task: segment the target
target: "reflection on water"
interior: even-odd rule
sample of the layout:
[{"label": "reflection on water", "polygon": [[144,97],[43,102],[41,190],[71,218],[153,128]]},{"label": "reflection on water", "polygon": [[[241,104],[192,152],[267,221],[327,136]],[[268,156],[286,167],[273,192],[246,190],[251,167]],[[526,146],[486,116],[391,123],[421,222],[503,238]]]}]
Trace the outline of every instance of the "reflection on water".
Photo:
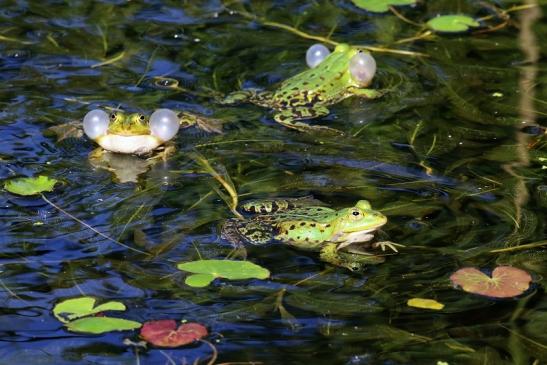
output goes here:
[{"label": "reflection on water", "polygon": [[[391,14],[377,15],[356,9],[350,2],[253,1],[244,8],[271,21],[294,25],[302,31],[350,43],[382,45],[428,54],[428,58],[375,52],[379,72],[373,86],[390,90],[374,102],[351,97],[332,107],[330,116],[310,122],[345,130],[345,137],[309,135],[288,130],[274,122],[270,111],[250,105],[225,107],[216,102],[218,96],[245,87],[274,88],[276,83],[305,69],[305,50],[316,41],[224,11],[220,0],[193,2],[61,2],[17,1],[4,4],[0,12],[0,136],[0,178],[46,174],[63,182],[47,199],[111,239],[99,235],[37,197],[18,197],[4,192],[0,197],[1,232],[0,303],[1,358],[7,363],[191,363],[212,357],[212,349],[203,342],[179,349],[140,348],[124,344],[124,338],[138,343],[137,332],[115,332],[98,336],[69,333],[50,313],[55,303],[65,298],[85,295],[122,301],[129,309],[118,316],[138,321],[169,318],[204,323],[212,334],[208,339],[218,349],[218,362],[303,363],[313,358],[317,364],[437,363],[464,364],[523,364],[547,362],[545,280],[545,144],[541,127],[545,94],[540,40],[545,37],[540,8],[510,13],[511,23],[479,34],[440,35],[424,40],[397,44],[396,40],[414,37],[420,29]],[[176,263],[204,258],[224,258],[233,253],[231,245],[219,238],[221,220],[234,216],[228,207],[232,200],[219,180],[232,184],[242,200],[269,197],[312,195],[336,209],[366,198],[389,219],[381,235],[407,247],[361,275],[323,264],[315,252],[304,252],[279,244],[252,246],[236,253],[272,271],[270,280],[218,281],[202,290],[186,286]],[[93,142],[75,135],[58,143],[47,128],[80,120],[91,109],[108,107],[141,112],[165,107],[218,118],[223,135],[183,129],[174,142],[176,150],[166,162],[106,153],[96,159]],[[505,263],[531,271],[536,284],[523,298],[495,301],[453,290],[447,277],[463,265],[489,269]],[[397,8],[409,19],[421,23],[438,14],[467,13],[479,18],[495,14],[494,5],[507,9],[516,2],[442,1]],[[406,307],[411,297],[433,298],[445,304],[442,313]],[[217,176],[193,161],[196,149],[205,158]],[[528,244],[532,248],[503,252],[490,251]]]}]

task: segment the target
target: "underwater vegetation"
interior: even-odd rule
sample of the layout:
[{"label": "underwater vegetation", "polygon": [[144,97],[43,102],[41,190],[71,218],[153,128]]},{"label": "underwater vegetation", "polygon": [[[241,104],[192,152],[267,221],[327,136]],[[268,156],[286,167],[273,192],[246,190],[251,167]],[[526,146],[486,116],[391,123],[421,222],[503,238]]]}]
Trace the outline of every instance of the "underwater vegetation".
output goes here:
[{"label": "underwater vegetation", "polygon": [[97,364],[297,364],[312,361],[318,364],[539,364],[547,361],[546,237],[547,169],[545,113],[545,5],[539,1],[403,0],[236,1],[228,0],[121,2],[61,1],[7,1],[0,10],[0,117],[1,237],[0,271],[2,358],[6,363]]}]

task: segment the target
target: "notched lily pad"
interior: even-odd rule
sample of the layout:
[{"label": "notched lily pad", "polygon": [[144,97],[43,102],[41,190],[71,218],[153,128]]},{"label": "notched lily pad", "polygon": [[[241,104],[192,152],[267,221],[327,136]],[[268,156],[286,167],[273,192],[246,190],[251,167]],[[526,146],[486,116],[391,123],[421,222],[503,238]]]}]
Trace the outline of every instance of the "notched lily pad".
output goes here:
[{"label": "notched lily pad", "polygon": [[103,317],[85,317],[70,322],[66,324],[67,329],[74,332],[78,332],[96,334],[100,334],[108,332],[130,330],[139,328],[143,325],[138,322],[119,318]]},{"label": "notched lily pad", "polygon": [[417,308],[426,309],[440,310],[444,308],[444,304],[432,299],[418,298],[412,298],[407,301],[407,305],[411,307]]},{"label": "notched lily pad", "polygon": [[44,176],[39,176],[37,177],[17,178],[9,180],[4,183],[4,188],[11,193],[19,195],[26,196],[38,194],[44,192],[49,192],[53,191],[54,187],[58,180]]},{"label": "notched lily pad", "polygon": [[188,344],[200,339],[208,334],[206,327],[198,323],[184,323],[177,327],[177,322],[174,320],[158,320],[154,321],[149,321],[144,323],[140,331],[140,335],[143,339],[152,344],[159,347],[176,347]]},{"label": "notched lily pad", "polygon": [[416,0],[352,0],[353,3],[358,7],[368,11],[375,12],[384,12],[388,11],[390,6],[408,5],[412,5],[416,3]]},{"label": "notched lily pad", "polygon": [[491,278],[476,268],[469,267],[460,269],[451,275],[450,279],[455,286],[460,286],[464,291],[485,296],[497,298],[508,298],[520,295],[529,288],[532,278],[527,272],[517,268],[509,266],[501,266],[494,269]]},{"label": "notched lily pad", "polygon": [[200,260],[191,262],[181,263],[177,265],[179,270],[187,271],[196,275],[190,275],[186,278],[185,283],[190,286],[197,287],[204,287],[210,284],[216,278],[223,278],[231,280],[240,280],[254,278],[261,279],[265,279],[269,277],[271,273],[267,269],[248,261],[218,260]]},{"label": "notched lily pad", "polygon": [[54,315],[60,322],[66,323],[82,317],[93,315],[105,311],[123,311],[127,309],[124,304],[120,302],[114,301],[107,302],[95,307],[96,299],[92,297],[80,297],[65,300],[57,304],[53,310]]},{"label": "notched lily pad", "polygon": [[466,15],[443,15],[431,19],[426,23],[429,28],[435,31],[442,32],[453,32],[453,33],[466,31],[471,27],[478,27],[480,24],[474,19]]}]

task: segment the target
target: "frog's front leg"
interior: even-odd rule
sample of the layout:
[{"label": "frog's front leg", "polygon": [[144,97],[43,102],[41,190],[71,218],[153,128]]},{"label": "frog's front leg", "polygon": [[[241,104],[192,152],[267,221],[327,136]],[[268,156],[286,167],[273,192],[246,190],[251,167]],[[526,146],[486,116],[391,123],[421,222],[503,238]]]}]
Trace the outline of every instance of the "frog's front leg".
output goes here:
[{"label": "frog's front leg", "polygon": [[385,258],[381,256],[351,253],[347,252],[339,251],[336,243],[327,243],[321,248],[320,255],[321,260],[336,266],[344,267],[352,271],[359,271],[363,269],[366,264],[378,264],[384,262]]},{"label": "frog's front leg", "polygon": [[295,107],[279,110],[274,116],[275,121],[289,128],[304,132],[325,132],[331,134],[344,135],[342,131],[332,128],[324,126],[314,126],[297,121],[302,120],[311,119],[327,115],[329,114],[329,110],[325,107],[321,106],[316,106],[312,108],[300,106],[302,107]]},{"label": "frog's front leg", "polygon": [[351,95],[353,95],[364,98],[369,99],[375,99],[380,97],[384,95],[386,93],[385,92],[377,90],[371,89],[352,87],[354,88],[349,88],[347,92]]},{"label": "frog's front leg", "polygon": [[217,119],[209,118],[195,114],[187,112],[182,111],[177,113],[177,117],[179,118],[179,123],[182,128],[186,128],[194,126],[206,132],[222,134],[222,121]]},{"label": "frog's front leg", "polygon": [[378,242],[374,242],[371,246],[376,249],[376,248],[380,247],[382,251],[386,251],[386,247],[390,248],[391,250],[398,253],[397,247],[405,247],[405,245],[400,244],[389,241],[382,241]]}]

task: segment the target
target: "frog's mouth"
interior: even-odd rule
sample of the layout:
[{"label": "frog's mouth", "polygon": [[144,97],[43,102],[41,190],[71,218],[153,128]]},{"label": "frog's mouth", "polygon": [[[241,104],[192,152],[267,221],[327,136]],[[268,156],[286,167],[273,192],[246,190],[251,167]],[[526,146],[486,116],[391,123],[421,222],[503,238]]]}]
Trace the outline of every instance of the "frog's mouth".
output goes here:
[{"label": "frog's mouth", "polygon": [[99,137],[96,141],[103,149],[113,152],[140,155],[148,153],[161,145],[163,141],[152,135],[138,135],[128,136],[113,134],[110,134]]},{"label": "frog's mouth", "polygon": [[371,229],[365,230],[351,231],[341,232],[335,235],[331,239],[331,241],[336,242],[343,242],[349,244],[357,242],[365,242],[369,241],[374,238],[373,232],[377,231],[380,226]]}]

